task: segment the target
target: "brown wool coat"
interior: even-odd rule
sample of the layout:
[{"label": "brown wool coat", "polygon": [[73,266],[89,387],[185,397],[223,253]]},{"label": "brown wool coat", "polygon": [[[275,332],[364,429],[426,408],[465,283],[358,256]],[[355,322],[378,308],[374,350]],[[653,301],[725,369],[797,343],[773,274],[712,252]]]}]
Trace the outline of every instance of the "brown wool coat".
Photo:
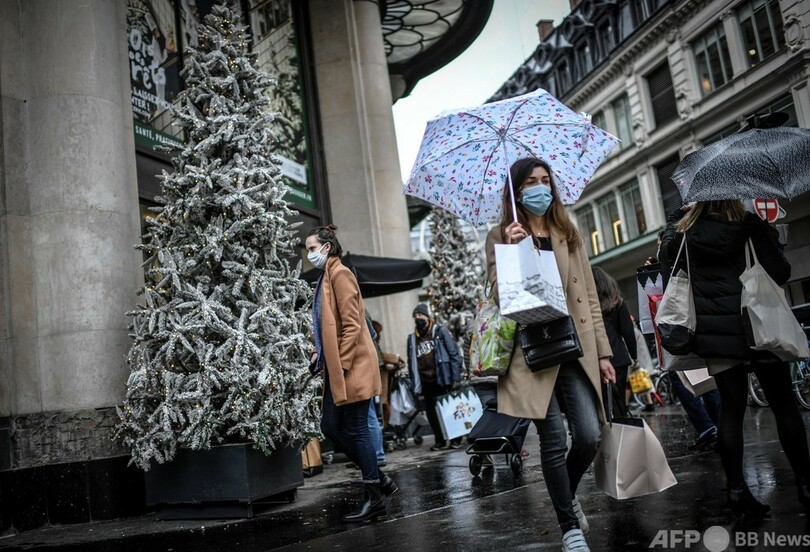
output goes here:
[{"label": "brown wool coat", "polygon": [[339,406],[369,399],[381,393],[381,385],[378,356],[364,317],[365,309],[357,281],[353,273],[343,265],[338,257],[329,257],[321,286],[321,337],[329,384],[335,405]]},{"label": "brown wool coat", "polygon": [[[604,410],[602,406],[599,358],[613,356],[605,330],[592,272],[584,246],[570,252],[566,239],[553,230],[551,235],[552,247],[560,273],[570,314],[574,321],[584,354],[579,360],[596,392],[599,402],[600,419],[604,420]],[[547,369],[536,373],[529,371],[519,346],[516,346],[507,374],[498,380],[498,411],[513,416],[532,419],[543,419],[546,415],[556,380],[559,367]],[[488,278],[493,285],[496,303],[498,302],[497,287],[497,275],[494,245],[504,243],[497,225],[487,234],[486,247]]]}]

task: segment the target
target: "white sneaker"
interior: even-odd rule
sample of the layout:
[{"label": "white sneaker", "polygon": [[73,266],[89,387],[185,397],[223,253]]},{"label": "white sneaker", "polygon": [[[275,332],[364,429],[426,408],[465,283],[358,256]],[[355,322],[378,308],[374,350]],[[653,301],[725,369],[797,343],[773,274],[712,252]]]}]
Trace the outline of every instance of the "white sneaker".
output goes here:
[{"label": "white sneaker", "polygon": [[586,542],[581,529],[571,529],[564,534],[562,541],[562,552],[591,552]]},{"label": "white sneaker", "polygon": [[577,497],[572,498],[572,504],[573,510],[578,520],[579,525],[581,530],[583,534],[588,533],[589,529],[589,525],[586,517],[583,511],[580,503]]}]

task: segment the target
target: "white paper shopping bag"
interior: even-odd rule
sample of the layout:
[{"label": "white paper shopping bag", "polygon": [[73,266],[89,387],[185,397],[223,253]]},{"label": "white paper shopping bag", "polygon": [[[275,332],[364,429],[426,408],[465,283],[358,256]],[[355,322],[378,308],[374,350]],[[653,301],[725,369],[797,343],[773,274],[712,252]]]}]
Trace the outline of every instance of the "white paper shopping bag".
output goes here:
[{"label": "white paper shopping bag", "polygon": [[498,285],[501,314],[521,324],[531,324],[549,321],[568,315],[566,300],[556,260],[552,251],[540,251],[534,248],[532,237],[528,237],[516,244],[495,244],[495,250]]},{"label": "white paper shopping bag", "polygon": [[717,388],[714,378],[709,374],[708,369],[704,368],[696,369],[685,371],[679,371],[678,375],[684,385],[693,395],[698,396]]},{"label": "white paper shopping bag", "polygon": [[614,418],[613,422],[603,427],[601,444],[594,461],[594,475],[596,486],[613,498],[624,499],[660,492],[675,485],[677,481],[668,464],[663,448],[655,435],[642,418]]},{"label": "white paper shopping bag", "polygon": [[479,397],[473,389],[469,388],[461,392],[447,394],[437,397],[436,410],[445,439],[449,440],[469,434],[471,430],[482,414],[483,410]]},{"label": "white paper shopping bag", "polygon": [[659,262],[651,265],[637,268],[637,291],[639,310],[639,323],[642,333],[647,334],[654,334],[654,329],[653,320],[649,303],[649,296],[660,295],[664,294],[663,280]]}]

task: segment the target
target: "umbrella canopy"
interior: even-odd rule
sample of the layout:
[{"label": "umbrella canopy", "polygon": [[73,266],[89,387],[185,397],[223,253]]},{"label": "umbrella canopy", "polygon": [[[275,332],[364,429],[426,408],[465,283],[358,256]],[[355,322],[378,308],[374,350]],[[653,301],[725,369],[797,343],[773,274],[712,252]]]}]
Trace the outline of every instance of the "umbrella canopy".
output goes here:
[{"label": "umbrella canopy", "polygon": [[673,174],[672,178],[677,186],[684,202],[732,199],[753,199],[757,198],[790,200],[810,189],[810,130],[801,128],[770,128],[766,129],[754,129],[727,137],[689,154],[682,161]]},{"label": "umbrella canopy", "polygon": [[619,140],[592,124],[588,115],[575,113],[544,90],[537,90],[528,94],[472,108],[444,113],[429,121],[413,168],[405,188],[405,193],[425,200],[449,211],[477,226],[501,220],[502,194],[511,164],[520,158],[533,157],[546,161],[552,169],[562,201],[568,205],[576,202],[596,169]]},{"label": "umbrella canopy", "polygon": [[[353,270],[359,283],[361,294],[364,298],[377,297],[423,287],[421,281],[431,273],[429,261],[356,255],[347,252],[342,258],[343,264]],[[317,269],[312,269],[301,274],[303,279],[311,283],[316,281],[321,272]]]}]

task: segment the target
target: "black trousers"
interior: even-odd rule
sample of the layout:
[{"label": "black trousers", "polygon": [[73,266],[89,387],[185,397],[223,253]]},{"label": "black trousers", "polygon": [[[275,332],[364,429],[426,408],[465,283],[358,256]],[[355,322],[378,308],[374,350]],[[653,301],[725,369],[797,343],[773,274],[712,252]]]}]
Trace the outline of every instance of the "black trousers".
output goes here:
[{"label": "black trousers", "polygon": [[[810,476],[810,456],[808,449],[807,433],[802,416],[792,392],[792,384],[788,364],[783,362],[752,364],[752,370],[757,377],[775,418],[779,440],[798,481],[807,481]],[[738,487],[744,483],[743,468],[743,421],[747,405],[748,394],[746,369],[740,365],[714,375],[720,394],[720,418],[718,426],[718,449],[727,478],[729,487]]]}]

